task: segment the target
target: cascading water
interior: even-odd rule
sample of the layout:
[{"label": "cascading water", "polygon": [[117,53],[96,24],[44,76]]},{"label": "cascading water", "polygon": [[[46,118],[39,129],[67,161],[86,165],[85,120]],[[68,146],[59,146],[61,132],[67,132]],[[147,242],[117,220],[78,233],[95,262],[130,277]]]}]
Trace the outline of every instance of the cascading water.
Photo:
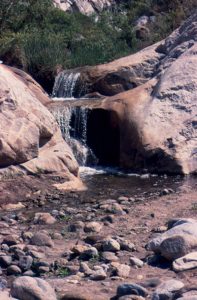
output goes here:
[{"label": "cascading water", "polygon": [[93,152],[86,144],[87,140],[87,130],[88,110],[87,108],[79,107],[72,107],[72,105],[61,108],[55,108],[52,112],[56,119],[58,123],[62,133],[62,135],[66,141],[71,147],[76,158],[80,166],[90,165],[94,165],[97,163],[97,159]]},{"label": "cascading water", "polygon": [[59,73],[56,78],[52,94],[52,97],[57,98],[71,99],[80,97],[84,90],[85,90],[85,86],[80,81],[80,73],[78,72],[75,73],[70,71],[64,71],[60,73]]},{"label": "cascading water", "polygon": [[63,137],[70,146],[71,147],[78,162],[80,166],[91,165],[95,165],[97,162],[97,160],[91,149],[87,145],[87,129],[88,113],[88,109],[78,106],[74,106],[72,101],[67,101],[70,100],[76,100],[80,98],[82,94],[85,94],[86,90],[86,85],[80,79],[80,72],[73,72],[68,70],[63,72],[59,73],[55,80],[52,96],[54,100],[67,100],[66,104],[65,106],[58,106],[54,109],[52,111],[58,123],[62,133]]}]

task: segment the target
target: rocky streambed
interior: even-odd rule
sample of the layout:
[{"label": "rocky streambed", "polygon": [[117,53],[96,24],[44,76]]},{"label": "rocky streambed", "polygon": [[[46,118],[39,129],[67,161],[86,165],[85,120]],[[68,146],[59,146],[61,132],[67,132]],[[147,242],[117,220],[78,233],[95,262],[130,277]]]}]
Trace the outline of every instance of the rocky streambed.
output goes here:
[{"label": "rocky streambed", "polygon": [[43,175],[23,177],[23,181],[18,177],[11,179],[5,179],[0,183],[1,193],[1,199],[0,223],[1,231],[0,240],[1,244],[0,257],[1,274],[0,283],[0,299],[42,299],[87,299],[91,300],[108,299],[177,299],[183,297],[187,299],[197,299],[197,272],[197,256],[195,252],[197,248],[196,217],[197,210],[196,187],[196,178],[182,177],[152,176],[148,174],[141,175],[109,174],[95,174],[88,175],[86,170],[81,175],[88,188],[85,192],[59,191],[52,184],[62,182],[60,177],[47,177]]}]

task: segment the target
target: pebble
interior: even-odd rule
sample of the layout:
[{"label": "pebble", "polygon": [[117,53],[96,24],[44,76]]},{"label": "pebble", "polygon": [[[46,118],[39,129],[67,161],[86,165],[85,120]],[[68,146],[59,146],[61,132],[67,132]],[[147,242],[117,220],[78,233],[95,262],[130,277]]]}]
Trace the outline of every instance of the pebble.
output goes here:
[{"label": "pebble", "polygon": [[38,232],[34,234],[30,241],[30,244],[38,246],[44,246],[53,247],[54,245],[53,241],[52,240],[47,234],[39,232]]},{"label": "pebble", "polygon": [[99,233],[101,230],[103,226],[101,223],[95,222],[90,222],[91,223],[87,223],[85,226],[84,231],[87,232],[95,232]]},{"label": "pebble", "polygon": [[56,219],[49,213],[36,213],[34,218],[34,222],[35,224],[50,225],[54,224],[56,221]]},{"label": "pebble", "polygon": [[20,268],[18,266],[14,265],[10,265],[7,269],[7,275],[20,275],[22,272]]},{"label": "pebble", "polygon": [[116,252],[120,250],[120,244],[115,240],[111,238],[109,239],[104,240],[102,244],[103,250],[103,251],[112,252]]},{"label": "pebble", "polygon": [[148,295],[148,290],[143,287],[137,284],[133,283],[128,283],[130,284],[123,284],[118,286],[117,291],[117,296],[119,297],[127,295],[132,295],[132,294],[140,296],[145,297]]},{"label": "pebble", "polygon": [[107,274],[106,273],[103,269],[98,269],[100,270],[95,271],[90,275],[90,279],[93,280],[97,281],[104,280],[107,278]]},{"label": "pebble", "polygon": [[129,266],[125,264],[120,264],[116,262],[112,263],[111,266],[112,266],[114,270],[113,275],[125,278],[129,277],[130,271],[130,266]]},{"label": "pebble", "polygon": [[139,268],[143,267],[144,263],[143,261],[135,257],[130,257],[130,264],[133,266],[139,267]]}]

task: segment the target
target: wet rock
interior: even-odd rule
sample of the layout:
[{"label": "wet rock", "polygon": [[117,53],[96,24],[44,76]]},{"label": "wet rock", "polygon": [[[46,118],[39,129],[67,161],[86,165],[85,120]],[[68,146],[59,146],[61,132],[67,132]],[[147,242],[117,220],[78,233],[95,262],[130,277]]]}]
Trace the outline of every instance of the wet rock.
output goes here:
[{"label": "wet rock", "polygon": [[176,259],[173,263],[173,270],[177,272],[189,270],[196,268],[197,268],[197,252],[192,252],[180,258]]},{"label": "wet rock", "polygon": [[130,264],[133,266],[139,267],[139,268],[143,267],[144,263],[144,262],[136,257],[130,257]]},{"label": "wet rock", "polygon": [[56,219],[49,213],[36,213],[34,219],[34,223],[39,224],[46,225],[50,225],[55,223],[56,221]]},{"label": "wet rock", "polygon": [[127,295],[136,295],[144,297],[148,295],[148,291],[143,287],[139,285],[134,283],[129,283],[131,284],[123,284],[119,286],[118,285],[117,292],[117,296],[119,297]]},{"label": "wet rock", "polygon": [[173,294],[178,291],[182,289],[184,286],[184,284],[180,281],[173,279],[169,280],[168,280],[160,284],[157,288],[154,294],[153,295],[152,300],[156,300],[171,299],[173,298]]},{"label": "wet rock", "polygon": [[33,259],[29,254],[28,256],[24,256],[20,257],[18,265],[23,271],[26,271],[30,269],[32,265],[33,261]]},{"label": "wet rock", "polygon": [[120,250],[120,244],[115,240],[111,238],[109,239],[104,240],[102,244],[103,250],[103,251],[112,252],[116,252]]},{"label": "wet rock", "polygon": [[111,264],[113,268],[113,275],[120,277],[126,278],[129,277],[130,271],[130,266],[129,266],[125,264],[120,264],[115,262]]},{"label": "wet rock", "polygon": [[7,275],[20,275],[22,272],[20,268],[16,265],[10,265],[7,269]]},{"label": "wet rock", "polygon": [[39,232],[38,232],[34,234],[30,241],[30,244],[33,245],[40,246],[44,246],[53,247],[54,245],[53,241],[52,240],[47,234]]},{"label": "wet rock", "polygon": [[8,255],[3,255],[5,256],[0,256],[0,266],[4,268],[6,268],[11,265],[12,261],[12,257]]},{"label": "wet rock", "polygon": [[99,233],[101,230],[103,226],[101,223],[95,222],[90,222],[91,223],[87,223],[85,226],[84,231],[87,232],[95,232]]},{"label": "wet rock", "polygon": [[57,298],[53,289],[45,280],[38,278],[34,278],[26,276],[24,276],[16,279],[13,283],[11,289],[11,296],[19,299],[22,300],[34,299],[39,300],[57,300]]}]

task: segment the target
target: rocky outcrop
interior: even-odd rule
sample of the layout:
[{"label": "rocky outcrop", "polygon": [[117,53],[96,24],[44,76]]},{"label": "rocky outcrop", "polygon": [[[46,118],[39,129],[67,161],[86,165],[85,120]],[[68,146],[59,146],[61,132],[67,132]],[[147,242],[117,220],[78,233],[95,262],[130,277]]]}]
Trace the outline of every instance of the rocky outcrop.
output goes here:
[{"label": "rocky outcrop", "polygon": [[49,100],[40,87],[32,78],[23,72],[15,69],[11,69],[3,65],[0,65],[0,173],[5,174],[10,171],[30,174],[41,173],[60,173],[70,178],[78,175],[78,166],[70,148],[63,139],[55,119],[43,104],[46,104]]},{"label": "rocky outcrop", "polygon": [[116,0],[54,0],[54,4],[58,7],[65,11],[70,11],[79,12],[83,14],[90,15],[94,13],[100,12],[104,9],[109,7],[117,2]]},{"label": "rocky outcrop", "polygon": [[106,97],[94,107],[91,104],[92,109],[99,108],[112,112],[116,115],[116,122],[119,127],[120,133],[120,160],[119,165],[123,167],[137,169],[146,168],[153,172],[163,172],[184,174],[197,173],[197,69],[197,12],[166,39],[162,42],[147,48],[133,55],[119,59],[108,64],[81,69],[81,81],[86,83],[89,93],[99,93],[103,96],[113,96],[111,97]]}]

